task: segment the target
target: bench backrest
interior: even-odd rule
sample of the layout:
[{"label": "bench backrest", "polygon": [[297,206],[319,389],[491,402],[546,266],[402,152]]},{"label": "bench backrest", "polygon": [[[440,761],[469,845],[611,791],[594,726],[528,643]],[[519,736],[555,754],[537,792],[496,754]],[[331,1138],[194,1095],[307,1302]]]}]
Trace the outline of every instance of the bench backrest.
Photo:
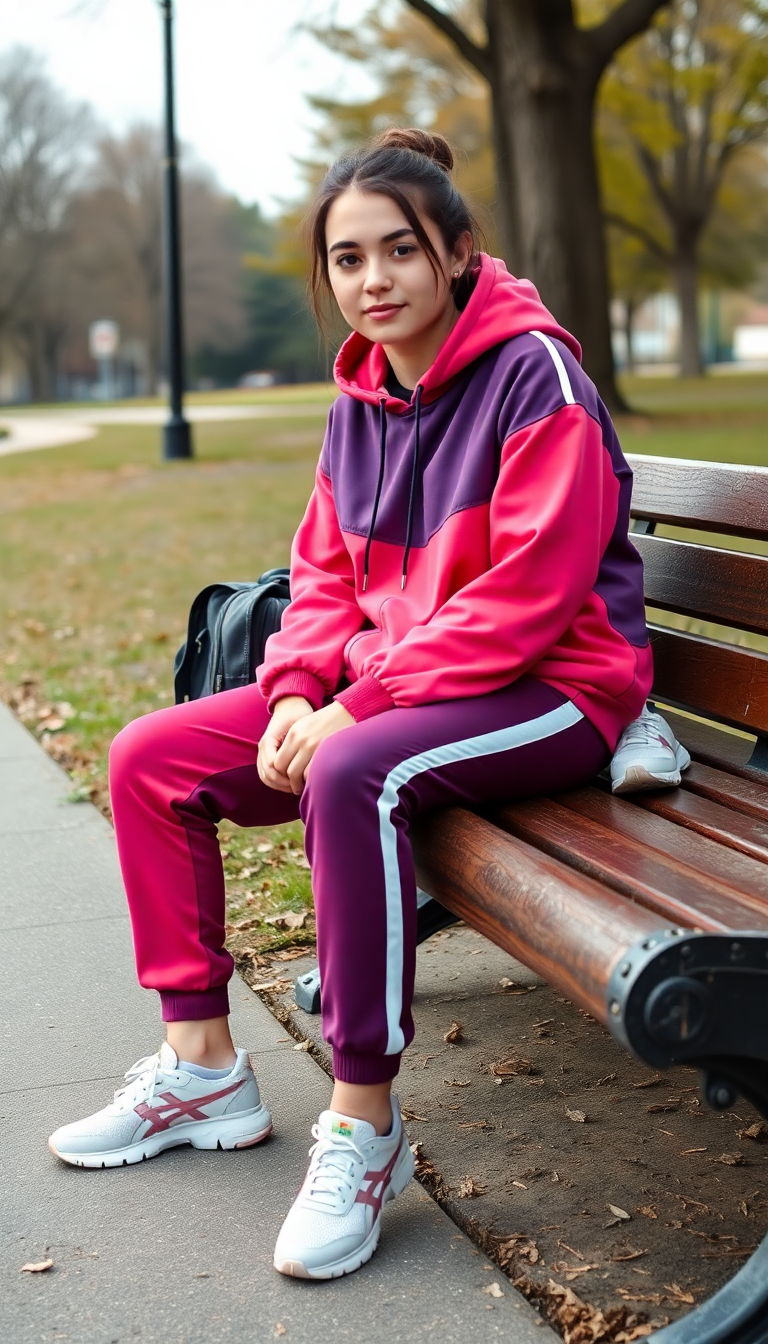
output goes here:
[{"label": "bench backrest", "polygon": [[653,607],[734,629],[734,643],[649,624],[655,663],[654,697],[666,703],[762,736],[768,735],[768,653],[738,646],[739,631],[768,636],[768,556],[655,535],[657,524],[768,543],[768,469],[633,455],[628,458],[635,475],[631,514],[636,521],[632,538],[644,560],[646,600]]}]

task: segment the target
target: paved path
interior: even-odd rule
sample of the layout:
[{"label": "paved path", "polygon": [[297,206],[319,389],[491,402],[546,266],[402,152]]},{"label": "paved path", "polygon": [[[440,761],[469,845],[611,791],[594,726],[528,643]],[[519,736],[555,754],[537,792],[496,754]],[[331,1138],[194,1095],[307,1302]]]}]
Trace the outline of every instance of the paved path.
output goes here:
[{"label": "paved path", "polygon": [[[89,408],[57,409],[28,415],[7,415],[0,412],[0,426],[10,431],[7,437],[0,438],[0,455],[59,446],[87,440],[98,432],[98,426],[115,425],[161,426],[169,416],[165,406],[101,407]],[[329,403],[294,403],[244,405],[196,405],[188,407],[185,412],[191,423],[236,421],[269,418],[289,418],[326,415]]]},{"label": "paved path", "polygon": [[[17,1344],[66,1339],[72,1344],[220,1344],[220,1340],[262,1344],[284,1335],[286,1344],[397,1344],[478,1344],[503,1339],[506,1344],[556,1344],[556,1337],[415,1182],[386,1214],[382,1245],[370,1265],[351,1278],[322,1285],[282,1279],[271,1268],[271,1251],[286,1207],[304,1172],[310,1125],[329,1098],[328,1079],[238,978],[233,985],[235,1037],[252,1052],[276,1125],[276,1136],[261,1147],[233,1154],[176,1149],[151,1162],[117,1170],[89,1171],[67,1167],[49,1155],[45,1140],[53,1127],[102,1106],[134,1059],[151,1051],[160,1036],[155,996],[140,991],[134,981],[130,941],[111,828],[90,804],[68,803],[68,780],[21,725],[0,705],[0,1020],[4,1039],[0,1099],[4,1138],[0,1153],[0,1276],[0,1336]],[[21,1265],[52,1256],[56,1267],[44,1275],[20,1274]],[[498,1282],[502,1299],[483,1291]]]}]

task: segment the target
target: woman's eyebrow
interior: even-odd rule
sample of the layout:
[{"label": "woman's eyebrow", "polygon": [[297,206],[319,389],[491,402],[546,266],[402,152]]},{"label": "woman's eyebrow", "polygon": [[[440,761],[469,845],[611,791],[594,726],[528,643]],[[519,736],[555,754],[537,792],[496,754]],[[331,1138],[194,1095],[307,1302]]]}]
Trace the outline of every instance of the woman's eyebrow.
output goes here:
[{"label": "woman's eyebrow", "polygon": [[[381,242],[388,243],[396,240],[406,235],[415,232],[409,226],[392,232],[382,237]],[[329,253],[339,250],[350,249],[360,249],[360,244],[350,240],[345,240],[334,243],[329,249]]]}]

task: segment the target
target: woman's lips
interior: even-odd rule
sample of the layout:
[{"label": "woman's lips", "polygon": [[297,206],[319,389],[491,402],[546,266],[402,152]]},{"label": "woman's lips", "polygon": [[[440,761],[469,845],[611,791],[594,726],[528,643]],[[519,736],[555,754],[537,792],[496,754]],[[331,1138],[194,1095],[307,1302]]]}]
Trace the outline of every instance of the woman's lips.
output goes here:
[{"label": "woman's lips", "polygon": [[383,321],[393,317],[399,313],[405,305],[380,305],[365,310],[365,315],[375,321]]}]

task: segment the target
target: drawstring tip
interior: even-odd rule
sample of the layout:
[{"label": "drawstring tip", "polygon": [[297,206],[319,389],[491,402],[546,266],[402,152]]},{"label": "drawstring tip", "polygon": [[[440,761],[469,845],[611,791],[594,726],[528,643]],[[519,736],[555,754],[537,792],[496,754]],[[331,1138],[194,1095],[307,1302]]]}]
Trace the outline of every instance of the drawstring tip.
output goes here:
[{"label": "drawstring tip", "polygon": [[406,575],[404,572],[401,579],[401,590],[402,592],[405,588],[406,584]]},{"label": "drawstring tip", "polygon": [[368,584],[368,576],[367,572],[363,575],[362,592],[366,592]]}]

